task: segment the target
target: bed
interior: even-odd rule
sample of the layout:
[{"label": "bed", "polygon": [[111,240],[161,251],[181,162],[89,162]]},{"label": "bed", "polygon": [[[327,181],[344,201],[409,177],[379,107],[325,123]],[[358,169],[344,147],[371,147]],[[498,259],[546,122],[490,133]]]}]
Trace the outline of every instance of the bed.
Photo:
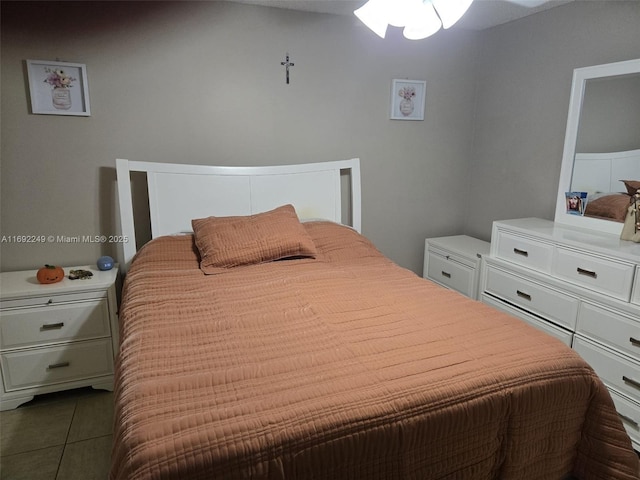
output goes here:
[{"label": "bed", "polygon": [[[434,284],[392,263],[360,232],[360,163],[356,159],[302,166],[227,168],[157,164],[119,160],[117,166],[123,233],[134,236],[130,172],[147,171],[150,198],[166,197],[150,207],[153,238],[136,252],[130,247],[123,263],[128,265],[120,311],[120,347],[116,364],[114,433],[110,479],[485,479],[638,479],[639,463],[604,385],[579,356],[560,342],[514,318]],[[202,211],[202,191],[223,192],[229,179],[233,206],[224,198],[210,199]],[[198,196],[194,211],[182,197]],[[282,188],[291,181],[296,187]]]}]

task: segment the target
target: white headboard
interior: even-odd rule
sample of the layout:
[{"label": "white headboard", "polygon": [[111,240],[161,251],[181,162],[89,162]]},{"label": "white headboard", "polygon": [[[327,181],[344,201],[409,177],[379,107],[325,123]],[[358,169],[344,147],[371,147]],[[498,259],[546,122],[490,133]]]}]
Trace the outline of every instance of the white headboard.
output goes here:
[{"label": "white headboard", "polygon": [[601,192],[625,192],[625,185],[619,180],[640,180],[640,149],[627,151],[599,153],[576,153],[571,187],[572,191],[584,191],[591,194]]},{"label": "white headboard", "polygon": [[131,172],[146,172],[147,179],[152,238],[191,231],[191,219],[212,216],[228,216],[249,215],[266,211],[285,204],[293,204],[300,219],[320,218],[343,223],[341,173],[349,173],[350,209],[351,226],[357,231],[361,231],[360,161],[355,158],[348,160],[292,165],[253,167],[232,167],[141,162],[117,159],[116,164],[120,217],[122,233],[129,240],[123,244],[125,270],[136,252],[135,230],[131,183]]}]

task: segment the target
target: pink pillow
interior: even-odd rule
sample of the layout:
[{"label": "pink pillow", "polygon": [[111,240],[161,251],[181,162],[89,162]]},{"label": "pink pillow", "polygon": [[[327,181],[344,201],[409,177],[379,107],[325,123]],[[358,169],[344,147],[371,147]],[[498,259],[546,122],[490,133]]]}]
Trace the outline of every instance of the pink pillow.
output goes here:
[{"label": "pink pillow", "polygon": [[298,218],[293,205],[284,205],[268,212],[247,216],[213,217],[192,220],[195,242],[200,254],[200,268],[206,274],[220,273],[234,267],[261,263],[288,258],[305,257],[316,258],[317,252],[315,244]]}]

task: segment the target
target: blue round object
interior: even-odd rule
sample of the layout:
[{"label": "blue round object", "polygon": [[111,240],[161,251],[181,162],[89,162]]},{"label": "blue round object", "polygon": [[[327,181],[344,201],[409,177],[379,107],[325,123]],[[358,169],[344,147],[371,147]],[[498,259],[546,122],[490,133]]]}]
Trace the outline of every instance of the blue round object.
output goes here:
[{"label": "blue round object", "polygon": [[112,269],[114,265],[114,261],[112,257],[108,256],[101,256],[97,261],[97,265],[98,269],[102,271],[106,271]]}]

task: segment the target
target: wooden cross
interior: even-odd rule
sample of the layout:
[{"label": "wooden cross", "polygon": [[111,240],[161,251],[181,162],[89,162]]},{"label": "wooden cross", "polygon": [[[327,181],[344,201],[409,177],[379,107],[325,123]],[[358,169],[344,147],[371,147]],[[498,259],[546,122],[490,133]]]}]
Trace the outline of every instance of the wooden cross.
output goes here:
[{"label": "wooden cross", "polygon": [[289,72],[289,67],[293,67],[294,65],[294,63],[289,61],[289,56],[288,51],[286,55],[286,60],[283,62],[281,62],[281,65],[286,67],[286,84],[288,84],[290,83]]}]

